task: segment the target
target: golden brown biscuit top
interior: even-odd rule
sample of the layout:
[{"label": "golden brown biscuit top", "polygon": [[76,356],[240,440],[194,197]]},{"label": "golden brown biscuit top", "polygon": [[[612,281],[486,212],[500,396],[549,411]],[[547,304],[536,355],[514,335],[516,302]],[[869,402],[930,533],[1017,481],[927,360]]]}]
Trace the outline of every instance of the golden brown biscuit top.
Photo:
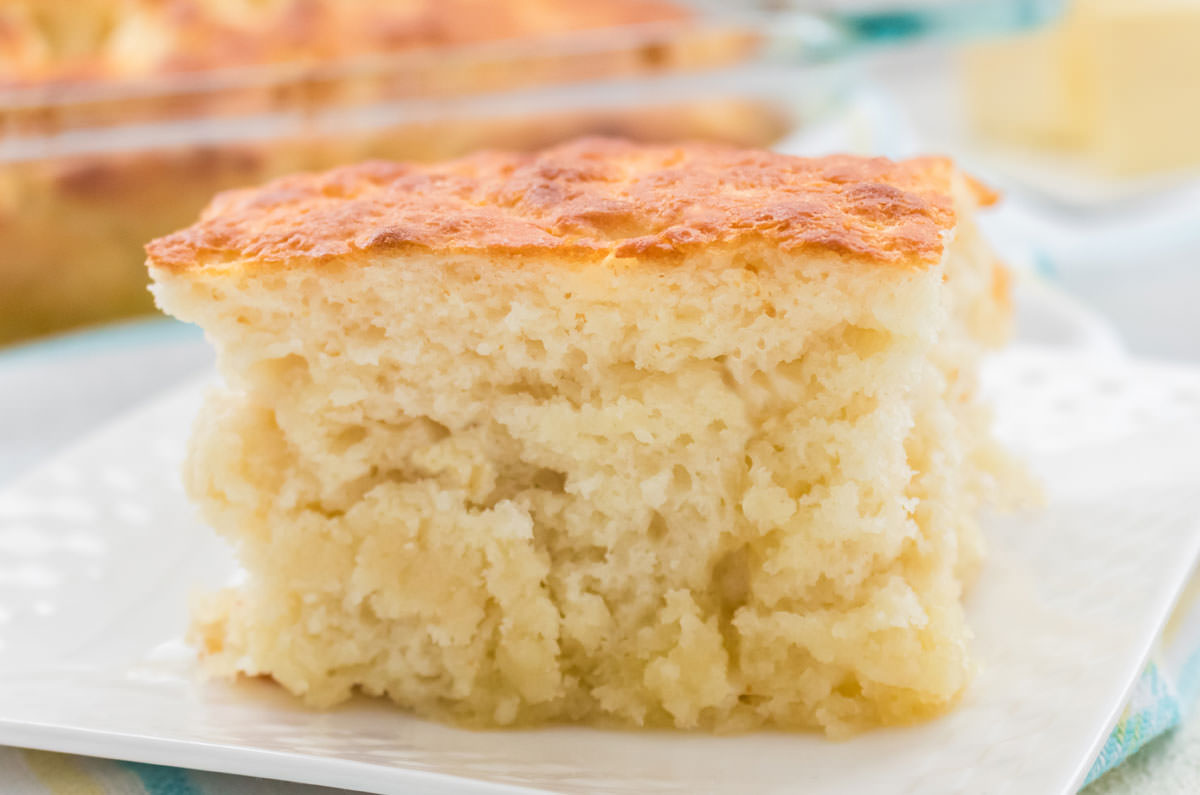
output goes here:
[{"label": "golden brown biscuit top", "polygon": [[842,155],[811,159],[712,144],[642,145],[621,140],[589,138],[534,153],[486,152],[434,165],[370,162],[313,175],[294,175],[257,188],[219,194],[195,225],[149,243],[150,266],[175,271],[238,261],[251,268],[310,265],[411,250],[508,255],[551,254],[587,260],[621,257],[672,259],[699,247],[761,239],[788,251],[822,251],[873,263],[919,268],[939,261],[945,234],[956,222],[949,190],[955,167],[945,158],[925,158],[899,162]]},{"label": "golden brown biscuit top", "polygon": [[320,62],[338,58],[560,33],[570,31],[683,19],[685,8],[669,0],[337,0],[5,0],[0,3],[0,85],[110,77],[141,76],[221,67],[300,62]]}]

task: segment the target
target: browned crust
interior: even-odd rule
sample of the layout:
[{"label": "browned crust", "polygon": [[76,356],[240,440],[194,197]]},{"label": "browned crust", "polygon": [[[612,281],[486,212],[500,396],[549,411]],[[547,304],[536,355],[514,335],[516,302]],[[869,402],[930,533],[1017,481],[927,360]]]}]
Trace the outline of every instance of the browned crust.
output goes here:
[{"label": "browned crust", "polygon": [[0,85],[190,71],[219,67],[313,61],[534,36],[623,25],[676,21],[688,16],[683,6],[668,0],[519,0],[283,0],[271,3],[221,3],[205,0],[10,0],[0,5]]},{"label": "browned crust", "polygon": [[896,163],[886,159],[837,156],[811,159],[705,143],[644,145],[616,139],[585,138],[536,153],[486,152],[435,165],[370,162],[318,174],[289,176],[259,188],[220,194],[195,225],[149,243],[150,267],[179,272],[236,261],[254,269],[327,264],[374,254],[416,249],[496,255],[552,254],[580,261],[614,257],[671,260],[699,247],[761,239],[786,251],[815,250],[882,265],[919,268],[938,262],[943,252],[943,235],[956,223],[949,189],[954,166],[943,158],[922,158]]},{"label": "browned crust", "polygon": [[1002,198],[1000,193],[967,173],[963,175],[968,189],[971,193],[978,206],[985,207],[991,206],[995,204]]},{"label": "browned crust", "polygon": [[993,262],[992,273],[992,295],[994,302],[1008,313],[1012,308],[1012,277],[1010,271],[1003,261],[997,260]]}]

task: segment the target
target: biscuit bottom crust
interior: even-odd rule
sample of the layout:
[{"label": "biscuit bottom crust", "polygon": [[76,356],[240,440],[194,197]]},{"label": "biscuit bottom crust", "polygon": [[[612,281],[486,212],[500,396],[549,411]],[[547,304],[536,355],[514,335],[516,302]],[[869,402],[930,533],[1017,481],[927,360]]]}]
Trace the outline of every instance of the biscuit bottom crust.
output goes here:
[{"label": "biscuit bottom crust", "polygon": [[793,258],[769,247],[706,250],[677,263],[629,267],[531,261],[499,270],[484,257],[414,254],[327,273],[291,268],[245,277],[158,275],[157,298],[171,313],[202,324],[218,346],[228,387],[211,397],[196,427],[186,473],[187,488],[213,526],[237,547],[246,582],[199,601],[191,634],[210,670],[221,676],[268,675],[315,706],[333,705],[358,691],[385,696],[420,714],[482,727],[565,721],[737,731],[765,726],[821,728],[832,735],[925,719],[954,703],[972,673],[960,595],[981,557],[976,515],[1007,463],[988,438],[986,413],[975,399],[975,363],[985,342],[1001,336],[1008,309],[996,288],[993,261],[968,227],[962,224],[942,263],[924,270],[885,269],[830,257]]}]

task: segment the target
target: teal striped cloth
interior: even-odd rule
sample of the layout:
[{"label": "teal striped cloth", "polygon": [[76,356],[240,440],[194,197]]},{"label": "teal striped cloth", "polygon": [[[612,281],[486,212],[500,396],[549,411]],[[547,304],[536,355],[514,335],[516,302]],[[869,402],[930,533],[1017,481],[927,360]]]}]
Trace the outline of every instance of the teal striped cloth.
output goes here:
[{"label": "teal striped cloth", "polygon": [[[1142,674],[1122,717],[1107,740],[1089,772],[1085,784],[1089,784],[1130,757],[1150,741],[1178,725],[1182,718],[1185,701],[1182,696],[1183,691],[1194,691],[1195,683],[1185,689],[1181,683],[1173,683],[1157,662],[1152,661]],[[1196,680],[1200,667],[1200,652],[1193,657],[1193,664],[1189,666],[1191,678]]]},{"label": "teal striped cloth", "polygon": [[336,795],[346,791],[252,778],[144,764],[107,760],[30,750],[0,748],[0,791],[5,795]]}]

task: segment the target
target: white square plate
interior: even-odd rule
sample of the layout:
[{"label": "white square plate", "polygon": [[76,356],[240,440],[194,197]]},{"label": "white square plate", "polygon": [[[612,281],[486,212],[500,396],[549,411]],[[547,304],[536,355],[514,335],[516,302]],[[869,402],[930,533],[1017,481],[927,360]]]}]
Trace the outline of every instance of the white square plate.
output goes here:
[{"label": "white square plate", "polygon": [[961,705],[944,718],[914,728],[874,732],[840,743],[814,735],[765,733],[734,737],[563,728],[485,733],[450,729],[366,700],[328,713],[309,712],[268,682],[206,683],[197,679],[193,654],[181,643],[190,591],[226,581],[234,570],[229,555],[193,515],[178,486],[178,463],[203,387],[197,383],[126,417],[0,494],[0,743],[379,791],[474,792],[529,791],[640,793],[757,792],[1067,793],[1078,786],[1117,715],[1200,545],[1200,373],[1023,347],[993,361],[985,379],[997,405],[998,431],[1029,460],[1047,488],[1048,505],[1037,512],[989,521],[990,559],[967,604],[981,670]]}]

